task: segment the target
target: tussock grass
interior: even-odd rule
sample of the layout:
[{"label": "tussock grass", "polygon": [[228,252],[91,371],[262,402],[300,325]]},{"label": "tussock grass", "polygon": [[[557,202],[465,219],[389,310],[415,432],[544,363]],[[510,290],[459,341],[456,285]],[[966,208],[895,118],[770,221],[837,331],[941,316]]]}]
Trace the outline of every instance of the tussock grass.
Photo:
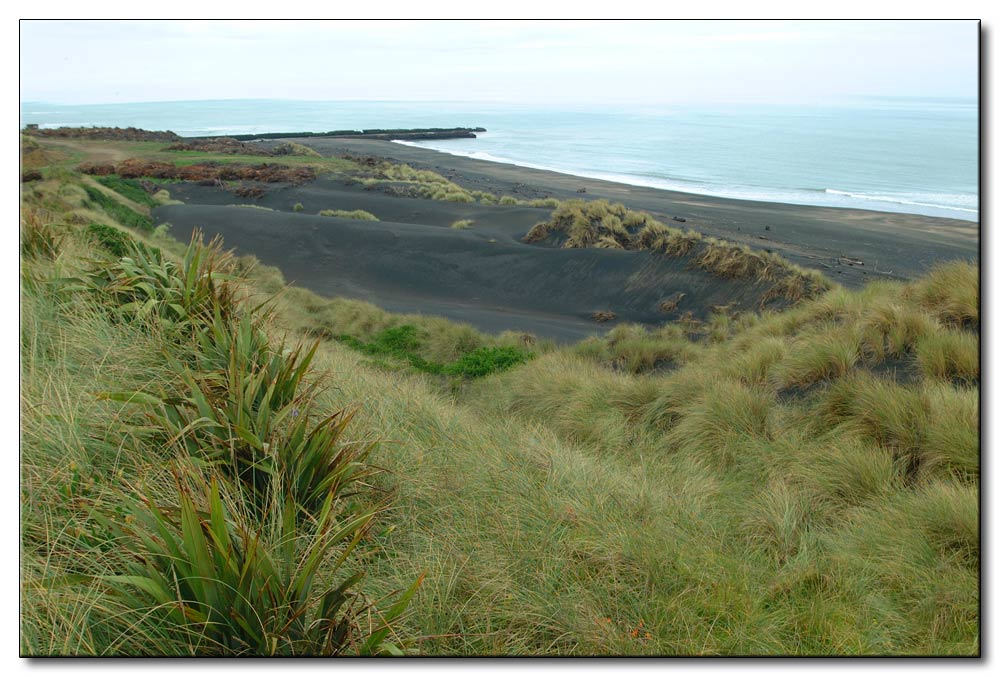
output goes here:
[{"label": "tussock grass", "polygon": [[980,445],[979,392],[975,389],[949,386],[944,384],[935,384],[926,389],[929,407],[929,418],[923,440],[922,470],[926,473],[935,474],[939,472],[952,473],[958,477],[970,481],[978,481],[981,449]]},{"label": "tussock grass", "polygon": [[698,398],[679,407],[677,423],[671,428],[666,437],[667,442],[683,449],[716,466],[724,469],[735,462],[739,447],[744,440],[751,437],[768,438],[770,434],[770,412],[773,404],[766,393],[732,381],[720,380],[707,385]]},{"label": "tussock grass", "polygon": [[65,236],[63,231],[49,222],[36,210],[27,210],[22,213],[20,224],[20,252],[22,257],[54,259],[59,253],[62,247]]},{"label": "tussock grass", "polygon": [[937,315],[942,322],[965,327],[979,327],[979,267],[971,262],[958,261],[938,265],[925,277],[913,285],[911,293],[921,305]]},{"label": "tussock grass", "polygon": [[921,370],[926,378],[972,383],[978,383],[980,376],[980,351],[979,336],[970,332],[944,329],[923,335],[915,343],[914,350]]},{"label": "tussock grass", "polygon": [[500,196],[486,191],[468,190],[432,170],[419,170],[405,164],[380,160],[364,164],[356,173],[363,185],[370,187],[386,184],[392,190],[402,187],[409,194],[429,199],[463,203],[478,203],[486,205],[545,207],[556,208],[561,202],[555,198],[522,199],[507,195]]},{"label": "tussock grass", "polygon": [[764,386],[767,382],[773,367],[781,362],[790,350],[787,342],[781,338],[771,337],[766,337],[752,343],[747,349],[738,355],[734,355],[722,365],[722,373],[730,378],[736,379],[749,386]]},{"label": "tussock grass", "polygon": [[326,209],[319,212],[319,216],[336,217],[343,218],[366,221],[378,221],[379,219],[373,214],[364,210],[342,210]]},{"label": "tussock grass", "polygon": [[811,452],[794,461],[795,465],[789,474],[789,478],[812,496],[813,501],[841,510],[860,506],[886,498],[904,488],[904,470],[888,448],[847,435],[836,435],[825,439]]},{"label": "tussock grass", "polygon": [[471,227],[473,220],[469,219],[463,219],[455,221],[449,226],[453,229],[467,229]]},{"label": "tussock grass", "polygon": [[[144,233],[129,233],[129,255],[119,258],[86,221],[66,218],[88,198],[65,177],[27,196],[40,219],[63,238],[54,256],[22,256],[22,652],[39,655],[392,653],[402,649],[433,655],[799,655],[970,655],[979,652],[979,381],[958,380],[955,354],[969,354],[974,331],[948,300],[917,293],[927,281],[873,285],[859,292],[835,289],[790,309],[715,319],[706,328],[621,326],[577,346],[559,347],[512,331],[496,338],[438,318],[392,315],[362,301],[330,300],[287,286],[280,273],[249,258],[193,254],[165,237],[154,254]],[[487,378],[451,381],[385,365],[392,361],[331,339],[340,334],[442,365],[463,361],[470,374],[514,346],[538,356]],[[314,491],[326,457],[311,434],[330,440],[347,468],[331,503]],[[629,233],[649,226],[639,216],[612,214]],[[786,379],[810,386],[795,394],[778,393]],[[919,355],[950,357],[926,372]],[[883,369],[896,364],[913,365],[906,379]],[[670,368],[648,368],[673,348]],[[608,218],[608,238],[620,227]]]},{"label": "tussock grass", "polygon": [[298,143],[289,141],[277,146],[272,149],[271,153],[275,155],[289,155],[316,158],[322,158],[321,154],[313,149]]},{"label": "tussock grass", "polygon": [[587,357],[603,364],[635,374],[674,367],[689,361],[699,353],[699,346],[680,334],[672,328],[665,328],[658,331],[651,331],[641,325],[629,324],[621,324],[612,329],[604,339],[592,338],[578,344],[576,348],[577,354]]},{"label": "tussock grass", "polygon": [[553,238],[566,248],[590,247],[655,251],[672,258],[691,258],[694,265],[718,277],[769,282],[770,286],[762,300],[762,304],[779,298],[793,303],[816,297],[833,287],[832,283],[819,272],[795,266],[776,254],[754,250],[746,246],[705,237],[692,230],[685,231],[665,225],[646,213],[633,211],[621,204],[601,199],[593,201],[571,200],[560,203],[548,220],[537,224],[524,236],[523,241],[529,243],[542,242]]},{"label": "tussock grass", "polygon": [[791,344],[785,357],[774,371],[773,376],[780,388],[805,388],[821,381],[827,381],[846,375],[858,359],[858,340],[854,331],[841,329],[835,326],[820,326],[815,334],[806,335]]},{"label": "tussock grass", "polygon": [[859,373],[833,383],[819,403],[816,420],[826,427],[845,425],[866,439],[898,450],[900,454],[909,458],[912,467],[918,462],[916,455],[920,448],[927,419],[927,400],[921,391],[899,385],[887,380]]}]

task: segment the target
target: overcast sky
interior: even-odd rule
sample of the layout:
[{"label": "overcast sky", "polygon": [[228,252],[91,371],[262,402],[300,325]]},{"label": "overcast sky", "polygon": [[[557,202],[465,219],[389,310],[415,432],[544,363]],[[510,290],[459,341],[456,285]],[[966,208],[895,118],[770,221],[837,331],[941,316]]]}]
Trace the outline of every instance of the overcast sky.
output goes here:
[{"label": "overcast sky", "polygon": [[21,100],[57,103],[93,103],[242,98],[498,101],[515,103],[642,104],[714,101],[743,102],[821,102],[853,96],[977,97],[978,25],[974,22],[895,21],[883,22],[670,21],[666,22],[408,22],[21,21]]}]

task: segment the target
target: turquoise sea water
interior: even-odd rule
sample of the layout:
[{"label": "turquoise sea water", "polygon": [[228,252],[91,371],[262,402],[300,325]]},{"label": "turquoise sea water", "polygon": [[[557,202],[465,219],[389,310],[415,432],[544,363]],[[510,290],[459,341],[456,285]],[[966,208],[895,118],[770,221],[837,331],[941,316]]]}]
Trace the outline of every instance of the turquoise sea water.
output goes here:
[{"label": "turquoise sea water", "polygon": [[173,131],[184,136],[285,131],[325,131],[337,129],[483,126],[489,131],[474,139],[421,142],[413,144],[450,153],[592,177],[708,195],[786,203],[859,208],[979,220],[979,171],[978,102],[971,100],[868,98],[832,105],[682,105],[651,108],[598,107],[567,109],[522,105],[443,102],[314,102],[275,100],[231,100],[92,105],[58,105],[22,101],[21,124],[37,123],[44,127],[114,125]]}]

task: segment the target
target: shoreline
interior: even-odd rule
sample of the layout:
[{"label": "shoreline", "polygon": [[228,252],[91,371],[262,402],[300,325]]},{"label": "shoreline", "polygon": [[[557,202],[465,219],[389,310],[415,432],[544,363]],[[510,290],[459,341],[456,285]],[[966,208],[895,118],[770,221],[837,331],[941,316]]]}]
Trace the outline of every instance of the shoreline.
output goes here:
[{"label": "shoreline", "polygon": [[[470,151],[451,150],[422,145],[421,141],[438,141],[447,139],[390,139],[392,143],[454,156],[556,173],[583,179],[592,179],[645,188],[649,188],[712,198],[749,201],[762,203],[838,209],[852,209],[960,220],[980,224],[979,210],[900,200],[887,196],[882,199],[875,197],[865,197],[851,191],[828,188],[824,189],[801,189],[802,193],[814,192],[821,195],[836,196],[863,202],[864,206],[852,204],[836,204],[837,197],[830,197],[830,203],[810,202],[804,199],[796,200],[795,195],[790,193],[782,199],[766,199],[766,196],[740,195],[737,190],[727,195],[724,189],[716,192],[709,188],[699,190],[697,186],[680,186],[666,180],[636,175],[594,172],[574,169],[566,169],[510,158],[497,156],[485,151]],[[900,211],[888,205],[908,205],[922,208],[926,211]],[[777,194],[781,189],[774,189]]]}]

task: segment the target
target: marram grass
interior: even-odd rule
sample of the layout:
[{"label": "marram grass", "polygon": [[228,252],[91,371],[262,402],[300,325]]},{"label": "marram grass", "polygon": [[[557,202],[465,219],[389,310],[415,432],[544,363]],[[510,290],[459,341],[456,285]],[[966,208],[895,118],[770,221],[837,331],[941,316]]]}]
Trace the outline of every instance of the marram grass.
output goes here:
[{"label": "marram grass", "polygon": [[[69,173],[26,206],[22,257],[21,652],[32,655],[283,655],[411,652],[428,655],[969,655],[979,654],[979,451],[978,268],[963,263],[945,266],[918,281],[827,291],[792,308],[720,320],[700,333],[681,327],[624,327],[571,348],[512,333],[495,338],[440,319],[392,315],[366,303],[324,299],[286,285],[277,272],[199,245],[198,255],[166,238],[152,254],[144,234],[104,220],[70,218],[80,202]],[[384,347],[387,336],[427,363],[447,364],[507,346],[535,353],[534,359],[479,378],[441,379],[335,341],[339,334]],[[629,213],[607,220],[608,235],[649,225]],[[331,462],[347,468],[333,492],[322,494]],[[316,430],[330,445],[306,442]]]}]

